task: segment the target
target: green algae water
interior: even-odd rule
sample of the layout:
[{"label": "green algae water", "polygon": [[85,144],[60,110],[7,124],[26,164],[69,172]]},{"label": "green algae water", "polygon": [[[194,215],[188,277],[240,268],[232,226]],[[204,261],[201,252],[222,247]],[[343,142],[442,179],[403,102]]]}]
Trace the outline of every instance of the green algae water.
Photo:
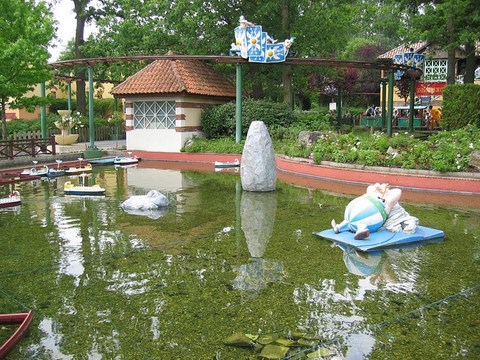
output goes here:
[{"label": "green algae water", "polygon": [[[20,183],[15,186],[22,195],[22,206],[0,212],[0,314],[34,310],[34,319],[28,334],[10,354],[8,359],[258,359],[264,348],[258,339],[282,339],[285,351],[275,358],[294,359],[318,358],[333,359],[390,359],[455,358],[476,359],[480,357],[480,240],[479,209],[401,203],[423,225],[445,230],[445,241],[406,248],[372,252],[367,254],[341,248],[311,234],[328,228],[332,218],[340,219],[351,197],[279,183],[275,192],[263,194],[242,192],[238,174],[148,168],[147,162],[140,167],[126,168],[101,167],[87,180],[106,188],[106,196],[99,198],[64,197],[63,182],[79,180],[67,178]],[[142,216],[121,211],[119,204],[131,195],[144,194],[154,188],[169,197],[172,205],[165,211]],[[246,335],[255,340],[250,347],[228,346],[224,343],[235,334]],[[12,330],[0,325],[0,342],[6,341]],[[13,189],[0,187],[2,197]]]}]

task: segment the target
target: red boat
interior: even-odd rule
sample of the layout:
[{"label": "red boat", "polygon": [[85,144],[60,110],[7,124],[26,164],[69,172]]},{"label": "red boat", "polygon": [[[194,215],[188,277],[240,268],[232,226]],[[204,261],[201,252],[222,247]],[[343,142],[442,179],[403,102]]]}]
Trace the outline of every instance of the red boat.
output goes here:
[{"label": "red boat", "polygon": [[0,324],[7,325],[11,325],[20,324],[16,330],[4,343],[0,345],[0,359],[4,359],[6,356],[20,340],[24,335],[28,329],[31,323],[33,318],[33,314],[31,310],[26,313],[0,314]]},{"label": "red boat", "polygon": [[6,198],[4,198],[0,199],[0,208],[4,208],[13,206],[17,206],[21,204],[21,197],[19,192],[17,191],[15,191]]}]

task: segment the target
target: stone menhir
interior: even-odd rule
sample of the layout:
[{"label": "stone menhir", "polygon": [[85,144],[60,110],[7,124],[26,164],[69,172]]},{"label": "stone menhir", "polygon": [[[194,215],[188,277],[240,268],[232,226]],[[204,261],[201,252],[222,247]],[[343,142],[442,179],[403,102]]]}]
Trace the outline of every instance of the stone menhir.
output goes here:
[{"label": "stone menhir", "polygon": [[262,121],[253,121],[250,126],[248,132],[242,155],[240,171],[242,186],[244,191],[263,192],[274,191],[276,188],[277,172],[275,160],[275,154],[270,136],[266,127]]}]

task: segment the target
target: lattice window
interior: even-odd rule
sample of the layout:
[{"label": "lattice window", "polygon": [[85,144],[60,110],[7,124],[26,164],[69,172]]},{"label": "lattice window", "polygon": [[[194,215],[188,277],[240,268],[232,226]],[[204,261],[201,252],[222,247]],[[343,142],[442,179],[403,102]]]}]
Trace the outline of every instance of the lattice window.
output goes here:
[{"label": "lattice window", "polygon": [[175,101],[137,101],[133,103],[133,109],[134,129],[175,129]]},{"label": "lattice window", "polygon": [[433,59],[431,60],[425,60],[424,67],[424,81],[427,82],[442,81],[446,81],[447,77],[447,59]]}]

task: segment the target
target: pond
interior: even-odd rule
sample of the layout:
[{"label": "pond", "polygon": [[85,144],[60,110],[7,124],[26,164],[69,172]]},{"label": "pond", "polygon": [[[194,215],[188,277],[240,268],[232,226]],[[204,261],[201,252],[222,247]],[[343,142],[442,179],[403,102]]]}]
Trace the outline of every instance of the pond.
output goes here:
[{"label": "pond", "polygon": [[[444,230],[444,241],[401,249],[362,253],[342,249],[311,233],[329,228],[331,218],[341,219],[346,204],[354,197],[279,182],[275,193],[242,193],[239,174],[170,169],[168,164],[157,167],[146,162],[131,168],[98,167],[88,181],[106,187],[106,196],[101,198],[64,197],[63,190],[64,181],[78,181],[66,177],[53,180],[18,183],[15,188],[22,194],[22,205],[15,211],[0,211],[1,248],[0,287],[0,314],[34,310],[34,319],[29,333],[11,353],[12,359],[257,359],[262,339],[279,336],[283,342],[302,339],[284,355],[284,359],[300,359],[315,351],[329,359],[479,358],[480,308],[480,240],[479,209],[403,203],[404,207],[424,225]],[[130,195],[143,194],[154,188],[169,197],[171,205],[166,212],[142,216],[126,213],[118,207]],[[244,348],[224,344],[234,334],[248,335],[259,346]],[[7,329],[0,327],[0,342],[8,338]],[[0,188],[2,196],[12,189]]]}]

